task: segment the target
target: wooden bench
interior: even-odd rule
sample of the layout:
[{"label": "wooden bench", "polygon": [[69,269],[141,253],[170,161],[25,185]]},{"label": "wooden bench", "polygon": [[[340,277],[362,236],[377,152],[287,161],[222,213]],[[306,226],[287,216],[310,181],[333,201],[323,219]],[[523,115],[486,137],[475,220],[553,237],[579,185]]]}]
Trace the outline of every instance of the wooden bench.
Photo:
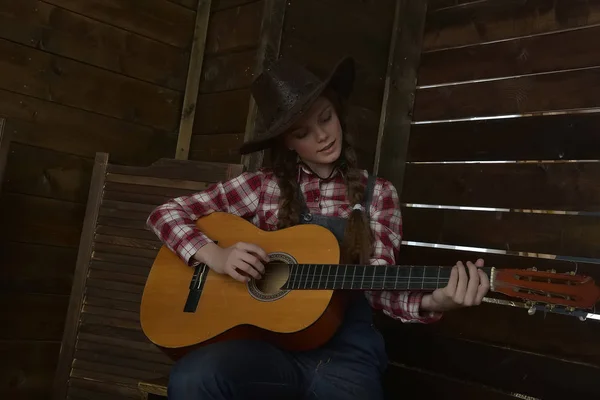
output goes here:
[{"label": "wooden bench", "polygon": [[148,398],[148,393],[161,394],[153,380],[166,378],[173,362],[144,336],[139,319],[139,306],[144,285],[151,266],[161,244],[145,223],[150,211],[171,198],[203,190],[213,183],[239,175],[243,169],[242,165],[162,159],[148,167],[110,165],[108,153],[97,153],[95,162],[74,277],[54,386],[54,399],[112,400]]}]

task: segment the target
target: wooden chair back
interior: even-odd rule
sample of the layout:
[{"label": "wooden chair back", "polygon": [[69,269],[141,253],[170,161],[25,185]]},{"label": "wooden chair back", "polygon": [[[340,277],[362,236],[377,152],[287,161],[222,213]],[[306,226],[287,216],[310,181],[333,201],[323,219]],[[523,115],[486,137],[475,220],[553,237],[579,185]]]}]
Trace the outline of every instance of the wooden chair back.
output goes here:
[{"label": "wooden chair back", "polygon": [[243,165],[162,159],[148,167],[110,165],[108,153],[97,153],[95,162],[74,277],[54,386],[54,399],[120,399],[139,398],[138,382],[167,377],[173,362],[147,339],[140,328],[139,309],[144,285],[154,259],[161,246],[160,240],[146,227],[146,219],[154,208],[172,198],[203,190],[213,183],[231,178],[243,172]]}]

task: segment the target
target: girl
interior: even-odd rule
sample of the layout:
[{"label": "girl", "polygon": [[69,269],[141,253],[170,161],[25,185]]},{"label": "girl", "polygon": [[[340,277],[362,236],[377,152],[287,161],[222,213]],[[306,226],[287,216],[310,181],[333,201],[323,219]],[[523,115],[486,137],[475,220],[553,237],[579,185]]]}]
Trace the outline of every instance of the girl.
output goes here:
[{"label": "girl", "polygon": [[[166,245],[191,267],[202,261],[216,272],[245,283],[252,277],[260,279],[269,255],[253,243],[239,243],[228,248],[220,248],[195,227],[195,220],[215,211],[227,212],[246,218],[263,230],[275,230],[301,223],[319,224],[331,230],[340,242],[342,263],[395,264],[401,240],[401,218],[397,191],[389,181],[369,176],[367,172],[359,169],[346,127],[345,104],[351,92],[354,79],[354,61],[348,57],[340,61],[326,79],[321,80],[302,67],[281,59],[264,71],[252,84],[252,92],[266,128],[258,139],[243,143],[241,154],[270,148],[273,168],[253,172],[246,172],[231,180],[213,185],[203,192],[169,201],[152,212],[147,224]],[[469,275],[461,261],[454,266],[447,286],[428,294],[420,292],[359,292],[350,302],[343,322],[334,337],[321,348],[303,352],[288,352],[262,341],[239,340],[212,344],[190,353],[175,364],[169,380],[168,395],[170,400],[249,399],[382,399],[381,375],[387,363],[383,339],[372,325],[372,309],[382,309],[388,316],[406,322],[430,323],[439,319],[443,311],[480,304],[489,287],[489,279],[478,267],[484,266],[481,259],[474,264],[468,261]]]}]

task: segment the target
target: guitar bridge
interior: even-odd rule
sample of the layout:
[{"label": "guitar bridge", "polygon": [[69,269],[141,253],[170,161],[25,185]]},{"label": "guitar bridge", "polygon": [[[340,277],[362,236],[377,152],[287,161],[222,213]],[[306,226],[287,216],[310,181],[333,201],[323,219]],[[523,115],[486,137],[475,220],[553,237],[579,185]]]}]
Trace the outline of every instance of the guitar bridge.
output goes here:
[{"label": "guitar bridge", "polygon": [[203,263],[196,266],[194,274],[190,283],[189,289],[189,293],[184,307],[184,312],[192,313],[196,311],[200,298],[206,278],[207,268],[206,264]]}]

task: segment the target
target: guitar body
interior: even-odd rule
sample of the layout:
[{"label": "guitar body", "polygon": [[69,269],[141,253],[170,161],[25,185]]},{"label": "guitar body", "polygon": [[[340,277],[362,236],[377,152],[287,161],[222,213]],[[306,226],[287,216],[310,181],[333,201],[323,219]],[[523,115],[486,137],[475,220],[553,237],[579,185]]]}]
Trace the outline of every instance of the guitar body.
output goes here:
[{"label": "guitar body", "polygon": [[339,262],[339,245],[334,235],[327,229],[317,225],[300,225],[272,232],[263,231],[244,219],[225,213],[214,213],[197,221],[198,228],[222,247],[227,247],[239,242],[253,243],[264,249],[274,262],[267,264],[265,276],[261,280],[242,283],[226,275],[217,274],[207,267],[201,294],[194,311],[184,311],[195,269],[186,265],[172,252],[163,245],[152,266],[143,294],[140,312],[141,327],[149,340],[177,359],[194,348],[219,341],[243,338],[253,338],[269,341],[283,348],[291,350],[304,350],[318,347],[332,337],[342,321],[346,300],[341,292],[330,290],[279,290],[287,280],[289,271],[285,264],[335,264]]}]

